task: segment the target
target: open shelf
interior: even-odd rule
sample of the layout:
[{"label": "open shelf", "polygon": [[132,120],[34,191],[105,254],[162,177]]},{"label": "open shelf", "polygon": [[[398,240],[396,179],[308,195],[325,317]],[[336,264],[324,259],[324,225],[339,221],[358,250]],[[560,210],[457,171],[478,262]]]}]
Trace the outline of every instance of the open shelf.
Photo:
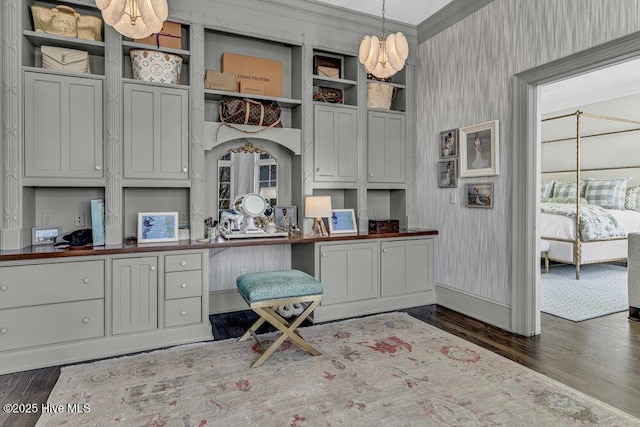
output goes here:
[{"label": "open shelf", "polygon": [[344,90],[353,87],[357,85],[356,81],[344,79],[339,79],[314,75],[313,78],[313,86],[319,86],[328,87],[336,89],[340,89]]},{"label": "open shelf", "polygon": [[263,101],[274,101],[284,108],[292,108],[301,105],[302,101],[298,99],[275,97],[261,95],[247,94],[236,92],[232,92],[217,90],[205,89],[205,100],[219,101],[222,96],[227,96],[239,98],[245,98]]},{"label": "open shelf", "polygon": [[152,45],[139,43],[123,40],[122,43],[123,51],[125,55],[129,55],[131,49],[140,49],[158,51],[178,55],[183,58],[183,64],[188,64],[190,57],[190,51],[181,49],[175,49],[161,46],[159,47]]},{"label": "open shelf", "polygon": [[40,47],[43,45],[54,45],[59,47],[83,50],[88,52],[91,55],[104,56],[105,48],[105,43],[91,40],[61,36],[28,30],[23,30],[24,37],[28,39],[31,44],[36,47]]}]

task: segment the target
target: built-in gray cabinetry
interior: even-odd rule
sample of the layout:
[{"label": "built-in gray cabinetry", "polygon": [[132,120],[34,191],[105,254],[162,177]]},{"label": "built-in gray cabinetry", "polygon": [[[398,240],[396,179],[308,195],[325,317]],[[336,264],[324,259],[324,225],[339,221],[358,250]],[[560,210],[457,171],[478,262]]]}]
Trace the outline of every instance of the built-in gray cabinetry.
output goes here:
[{"label": "built-in gray cabinetry", "polygon": [[314,104],[314,171],[315,181],[342,182],[356,182],[358,177],[357,156],[357,125],[357,107],[342,105],[332,105]]},{"label": "built-in gray cabinetry", "polygon": [[158,258],[154,256],[144,257],[126,258],[113,260],[112,271],[112,290],[113,294],[112,311],[112,329],[114,335],[158,329]]},{"label": "built-in gray cabinetry", "polygon": [[206,283],[202,275],[202,253],[184,254],[170,255],[165,256],[165,327],[172,327],[201,322],[203,317],[202,306],[203,283]]},{"label": "built-in gray cabinetry", "polygon": [[405,240],[381,240],[381,291],[382,297],[401,295],[434,290],[433,275],[434,239],[413,239]]},{"label": "built-in gray cabinetry", "polygon": [[[24,151],[25,177],[58,178],[102,178],[103,172],[103,77],[90,75],[82,76],[72,76],[34,71],[24,71]],[[46,182],[34,182],[39,185],[47,185]]]},{"label": "built-in gray cabinetry", "polygon": [[378,183],[403,183],[406,179],[406,121],[404,113],[369,110],[368,115],[368,181]]},{"label": "built-in gray cabinetry", "polygon": [[189,176],[188,171],[189,164],[188,153],[188,89],[182,88],[124,82],[124,178],[164,179],[187,180]]}]

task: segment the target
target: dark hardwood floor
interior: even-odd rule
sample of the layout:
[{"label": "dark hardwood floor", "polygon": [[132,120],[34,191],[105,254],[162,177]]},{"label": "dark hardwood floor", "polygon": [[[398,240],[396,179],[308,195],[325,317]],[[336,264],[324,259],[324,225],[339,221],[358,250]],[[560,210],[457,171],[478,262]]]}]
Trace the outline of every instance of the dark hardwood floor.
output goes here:
[{"label": "dark hardwood floor", "polygon": [[[427,323],[465,339],[557,380],[586,394],[608,403],[640,418],[640,323],[629,321],[625,312],[576,323],[542,313],[542,335],[535,338],[520,337],[448,309],[434,305],[429,305],[403,310],[411,315]],[[45,403],[60,374],[60,367],[53,367],[0,376],[0,399],[1,403]],[[240,336],[257,317],[252,311],[210,316],[214,337],[218,340]],[[12,416],[0,411],[0,424],[8,426],[29,426],[36,424],[39,414]]]}]

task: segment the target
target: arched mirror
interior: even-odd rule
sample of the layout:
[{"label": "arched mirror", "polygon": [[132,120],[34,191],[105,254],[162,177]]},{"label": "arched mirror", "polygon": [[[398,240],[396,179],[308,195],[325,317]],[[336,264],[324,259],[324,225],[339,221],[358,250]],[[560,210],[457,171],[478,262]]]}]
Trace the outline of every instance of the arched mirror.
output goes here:
[{"label": "arched mirror", "polygon": [[277,188],[278,165],[275,157],[268,151],[248,143],[243,146],[229,150],[218,159],[218,210],[219,214],[224,211],[233,210],[233,201],[240,195],[252,193],[257,193],[265,199],[268,205],[264,215],[270,216],[272,207],[276,206],[278,201]]}]

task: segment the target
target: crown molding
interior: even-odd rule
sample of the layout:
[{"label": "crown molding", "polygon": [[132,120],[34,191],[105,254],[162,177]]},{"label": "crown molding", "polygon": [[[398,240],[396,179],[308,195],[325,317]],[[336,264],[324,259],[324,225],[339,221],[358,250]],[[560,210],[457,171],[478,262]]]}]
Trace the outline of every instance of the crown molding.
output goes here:
[{"label": "crown molding", "polygon": [[421,44],[453,25],[493,2],[493,0],[454,0],[448,4],[431,16],[420,23],[417,27],[417,34],[418,44]]}]

